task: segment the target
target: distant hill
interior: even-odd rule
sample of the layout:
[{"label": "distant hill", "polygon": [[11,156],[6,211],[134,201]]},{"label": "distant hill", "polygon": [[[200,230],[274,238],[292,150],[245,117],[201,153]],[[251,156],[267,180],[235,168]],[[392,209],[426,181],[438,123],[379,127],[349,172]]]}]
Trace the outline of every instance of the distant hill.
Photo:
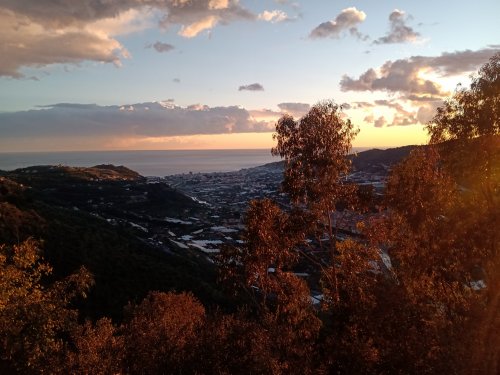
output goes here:
[{"label": "distant hill", "polygon": [[1,172],[2,175],[9,176],[16,176],[16,180],[28,182],[31,184],[39,184],[44,185],[48,183],[66,183],[72,181],[94,181],[98,180],[113,181],[136,181],[144,179],[140,174],[123,166],[105,165],[99,165],[92,167],[81,167],[43,165],[39,166],[32,166],[24,168],[20,168],[9,172]]},{"label": "distant hill", "polygon": [[[352,166],[354,171],[376,172],[387,171],[391,167],[401,161],[409,155],[412,150],[422,146],[411,145],[387,149],[372,149],[349,155],[348,157],[352,160]],[[282,170],[284,166],[284,161],[279,161],[277,162],[269,163],[259,167],[251,168],[254,169],[265,168],[269,170]]]},{"label": "distant hill", "polygon": [[401,147],[386,149],[372,149],[354,154],[349,155],[349,157],[352,161],[352,166],[355,171],[376,172],[383,166],[391,167],[407,157],[412,150],[419,146],[414,145],[410,145]]}]

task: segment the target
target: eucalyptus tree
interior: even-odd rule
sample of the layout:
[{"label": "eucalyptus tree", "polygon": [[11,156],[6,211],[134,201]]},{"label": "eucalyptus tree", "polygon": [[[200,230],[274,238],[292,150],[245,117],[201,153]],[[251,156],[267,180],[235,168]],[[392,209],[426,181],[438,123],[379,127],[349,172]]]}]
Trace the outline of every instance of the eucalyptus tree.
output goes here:
[{"label": "eucalyptus tree", "polygon": [[284,159],[285,165],[282,189],[289,196],[299,215],[312,218],[307,223],[309,227],[304,230],[309,231],[313,230],[322,248],[324,240],[328,240],[329,246],[332,283],[334,299],[338,300],[338,285],[335,263],[337,247],[337,241],[334,212],[339,203],[351,202],[355,191],[353,185],[347,183],[346,178],[351,166],[351,162],[348,155],[352,147],[352,142],[359,130],[355,128],[352,122],[342,113],[342,106],[336,104],[332,101],[323,101],[312,107],[307,114],[298,120],[288,115],[281,117],[277,123],[274,138],[278,143],[272,150],[273,155],[277,155]]}]

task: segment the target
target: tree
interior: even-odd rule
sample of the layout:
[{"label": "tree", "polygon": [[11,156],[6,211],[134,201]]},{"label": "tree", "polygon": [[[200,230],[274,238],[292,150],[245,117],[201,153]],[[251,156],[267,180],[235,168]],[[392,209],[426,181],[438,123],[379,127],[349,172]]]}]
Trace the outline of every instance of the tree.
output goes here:
[{"label": "tree", "polygon": [[287,193],[295,204],[305,204],[310,211],[320,214],[329,213],[335,209],[335,205],[345,196],[346,185],[344,178],[350,169],[350,161],[347,156],[351,149],[351,143],[358,132],[349,119],[344,119],[341,107],[330,101],[317,103],[306,115],[297,121],[287,114],[281,117],[276,126],[276,133],[274,137],[277,141],[277,145],[272,150],[273,155],[278,155],[285,160],[283,191]]},{"label": "tree", "polygon": [[478,74],[473,76],[471,84],[469,88],[459,86],[453,96],[437,109],[437,113],[427,126],[431,145],[449,141],[442,145],[442,154],[444,162],[448,164],[450,171],[462,184],[473,185],[484,194],[490,205],[498,205],[499,201],[493,202],[495,193],[500,187],[500,53],[496,53],[489,61],[480,68]]},{"label": "tree", "polygon": [[446,102],[426,128],[431,136],[430,145],[418,149],[392,171],[387,185],[385,200],[388,209],[383,217],[372,223],[366,233],[373,244],[385,250],[392,259],[391,277],[395,280],[386,291],[394,308],[389,313],[394,323],[384,326],[393,333],[386,344],[387,364],[408,363],[407,372],[461,372],[494,373],[498,370],[498,335],[492,334],[500,329],[500,303],[498,269],[500,265],[497,230],[500,218],[500,182],[498,178],[500,166],[499,110],[500,86],[500,54],[496,54],[473,78],[470,88],[459,88],[453,97]]},{"label": "tree", "polygon": [[477,75],[473,76],[470,88],[458,88],[453,97],[440,108],[432,121],[428,124],[427,129],[431,137],[431,143],[437,143],[441,141],[451,141],[440,145],[441,154],[449,172],[463,188],[461,196],[461,210],[468,215],[462,215],[460,220],[463,230],[461,238],[464,246],[476,254],[476,269],[481,270],[479,278],[486,281],[487,287],[480,291],[481,302],[475,304],[476,309],[475,324],[471,329],[476,334],[475,342],[472,346],[476,348],[474,368],[485,373],[498,373],[500,358],[498,335],[500,328],[500,279],[497,274],[500,264],[500,256],[498,228],[500,224],[500,53],[496,53],[489,61],[481,67]]},{"label": "tree", "polygon": [[[281,189],[291,198],[292,208],[288,213],[269,201],[252,202],[247,215],[246,245],[240,249],[229,250],[222,262],[223,275],[234,273],[231,269],[240,269],[235,274],[246,275],[244,282],[247,287],[258,286],[260,292],[267,296],[266,285],[275,281],[283,271],[289,271],[300,257],[322,269],[329,264],[324,259],[316,258],[306,240],[311,236],[316,237],[318,245],[322,247],[325,239],[329,242],[332,287],[334,298],[338,300],[338,288],[336,276],[336,235],[333,215],[337,205],[341,202],[348,202],[353,199],[354,187],[344,181],[351,165],[347,156],[351,148],[351,143],[358,132],[349,119],[344,119],[342,108],[331,101],[324,101],[313,106],[307,114],[297,121],[289,115],[285,115],[278,120],[274,137],[277,141],[276,147],[272,149],[272,154],[281,156],[285,160],[284,180]],[[270,276],[268,270],[271,267],[275,270]]]},{"label": "tree", "polygon": [[188,368],[191,361],[195,361],[194,350],[197,334],[205,323],[205,310],[203,306],[193,295],[186,293],[177,294],[173,293],[150,292],[146,298],[137,306],[130,308],[131,312],[130,320],[123,326],[125,346],[125,365],[130,373],[147,373],[151,374],[172,373],[183,373],[183,369]]},{"label": "tree", "polygon": [[71,349],[67,349],[65,353],[65,359],[63,369],[60,373],[83,374],[117,374],[125,372],[124,359],[125,361],[124,341],[123,337],[113,324],[109,318],[102,318],[94,324],[87,320],[84,324],[76,326],[71,335]]},{"label": "tree", "polygon": [[299,259],[298,248],[305,242],[304,224],[300,215],[284,212],[278,205],[267,199],[251,201],[246,217],[244,238],[244,246],[237,248],[227,248],[221,258],[221,277],[230,287],[245,293],[253,303],[251,307],[257,309],[256,314],[261,325],[271,335],[271,351],[276,357],[277,366],[284,372],[307,370],[312,359],[314,343],[316,339],[321,325],[310,302],[310,291],[305,281],[294,274],[293,270]]},{"label": "tree", "polygon": [[456,184],[446,171],[435,148],[420,148],[413,151],[407,159],[393,169],[387,184],[385,200],[388,210],[379,218],[373,221],[365,232],[372,245],[384,250],[391,258],[391,266],[388,270],[384,295],[377,296],[377,301],[392,307],[380,309],[373,317],[379,324],[377,335],[385,341],[376,339],[377,347],[381,349],[382,357],[381,363],[392,371],[403,368],[406,373],[431,373],[440,372],[455,373],[462,368],[466,353],[463,335],[467,330],[476,296],[469,286],[471,274],[476,256],[475,251],[464,243],[464,225],[460,218],[461,212],[460,194]]},{"label": "tree", "polygon": [[[349,205],[353,199],[354,187],[346,182],[351,162],[347,157],[357,131],[349,120],[344,118],[340,107],[332,102],[323,102],[316,105],[302,118],[297,121],[285,114],[277,123],[275,138],[278,142],[272,153],[285,159],[283,190],[290,198],[291,206],[283,208],[269,200],[252,201],[246,215],[244,245],[226,249],[221,256],[221,276],[230,285],[246,292],[257,308],[259,318],[266,330],[272,333],[272,351],[280,357],[280,368],[285,372],[307,373],[317,367],[312,359],[315,355],[322,371],[356,371],[375,362],[377,355],[371,344],[369,329],[363,329],[373,305],[369,290],[377,278],[371,271],[378,255],[374,249],[351,242],[344,244],[338,243],[333,215],[341,203]],[[310,285],[292,272],[299,266],[321,276],[321,283],[316,280],[316,287],[324,290],[323,321],[319,319],[318,311],[312,306]],[[343,367],[338,362],[347,359],[349,355],[360,358]],[[353,331],[357,334],[356,340],[352,340]],[[339,355],[341,349],[345,355]]]},{"label": "tree", "polygon": [[[323,291],[323,310],[325,325],[322,334],[324,340],[321,344],[323,354],[320,367],[325,373],[375,373],[375,367],[380,360],[380,356],[376,338],[380,328],[379,323],[375,316],[377,305],[377,288],[381,274],[377,262],[379,258],[376,248],[355,240],[349,239],[337,244],[337,250],[336,265],[331,265],[322,272]],[[339,298],[337,299],[331,283],[333,271],[338,278]]]},{"label": "tree", "polygon": [[234,314],[223,314],[219,312],[209,315],[206,323],[197,335],[196,360],[192,362],[192,367],[185,373],[210,374],[278,374],[282,372],[282,364],[272,347],[273,337],[274,332],[267,330],[262,324],[245,313],[241,312]]},{"label": "tree", "polygon": [[299,255],[295,249],[305,239],[301,223],[294,223],[290,214],[283,212],[277,204],[268,199],[250,201],[246,217],[243,238],[245,246],[227,249],[221,265],[221,276],[226,282],[232,280],[232,286],[243,290],[255,303],[256,307],[266,308],[266,304],[261,305],[256,299],[260,298],[266,302],[271,295],[275,296],[280,285],[277,279],[284,273],[292,271],[298,260]]},{"label": "tree", "polygon": [[278,155],[285,159],[284,181],[282,187],[303,215],[313,215],[313,220],[309,221],[308,232],[314,231],[321,245],[326,235],[330,244],[330,261],[333,266],[332,279],[334,294],[334,298],[338,299],[338,288],[335,267],[335,259],[336,237],[333,214],[337,206],[341,201],[346,202],[353,200],[354,186],[346,183],[345,178],[349,171],[351,163],[347,156],[351,149],[351,143],[358,131],[349,119],[345,119],[342,113],[342,107],[331,101],[324,101],[313,106],[307,114],[296,122],[291,116],[286,115],[279,119],[274,137],[277,141],[277,145],[272,150],[273,155]]},{"label": "tree", "polygon": [[0,245],[0,364],[25,373],[55,372],[54,368],[59,368],[64,354],[65,342],[62,337],[69,334],[77,323],[77,312],[68,307],[69,302],[79,295],[84,297],[92,282],[92,276],[83,268],[76,273],[63,280],[45,286],[42,279],[51,273],[51,267],[41,259],[39,245],[36,241],[29,239],[18,245],[10,246]]},{"label": "tree", "polygon": [[427,129],[431,136],[431,143],[438,143],[446,140],[455,139],[470,139],[482,136],[488,136],[500,134],[500,53],[496,53],[489,61],[481,67],[477,75],[472,77],[472,82],[469,88],[458,87],[453,97],[445,102],[443,106],[437,109],[437,113],[431,122],[427,125]]}]

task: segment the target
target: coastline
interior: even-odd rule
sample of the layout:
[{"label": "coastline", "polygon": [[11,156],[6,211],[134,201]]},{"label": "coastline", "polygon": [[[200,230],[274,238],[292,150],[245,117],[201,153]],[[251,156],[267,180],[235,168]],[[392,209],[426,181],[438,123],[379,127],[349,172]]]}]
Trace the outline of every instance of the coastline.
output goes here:
[{"label": "coastline", "polygon": [[[90,151],[38,152],[0,152],[0,170],[10,171],[19,168],[42,165],[63,165],[77,167],[89,167],[101,164],[123,165],[145,176],[165,176],[183,173],[191,173],[230,172],[262,165],[280,160],[278,157],[273,157],[269,149],[227,149],[225,150],[158,150],[152,151],[148,150],[130,151]],[[370,148],[355,148],[352,152],[360,152]]]}]

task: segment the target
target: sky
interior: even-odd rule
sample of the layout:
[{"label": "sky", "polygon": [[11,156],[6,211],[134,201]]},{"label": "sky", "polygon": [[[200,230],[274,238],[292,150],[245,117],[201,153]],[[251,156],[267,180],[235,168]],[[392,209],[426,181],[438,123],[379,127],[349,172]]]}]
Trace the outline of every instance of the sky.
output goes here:
[{"label": "sky", "polygon": [[0,0],[0,152],[107,150],[224,149],[269,148],[273,146],[272,134],[276,120],[286,112],[298,119],[320,100],[334,100],[360,131],[353,145],[359,147],[388,147],[426,143],[427,137],[424,126],[444,99],[451,96],[457,84],[469,85],[471,75],[500,49],[500,2],[496,0],[459,1],[429,0],[413,1],[253,0]]}]

